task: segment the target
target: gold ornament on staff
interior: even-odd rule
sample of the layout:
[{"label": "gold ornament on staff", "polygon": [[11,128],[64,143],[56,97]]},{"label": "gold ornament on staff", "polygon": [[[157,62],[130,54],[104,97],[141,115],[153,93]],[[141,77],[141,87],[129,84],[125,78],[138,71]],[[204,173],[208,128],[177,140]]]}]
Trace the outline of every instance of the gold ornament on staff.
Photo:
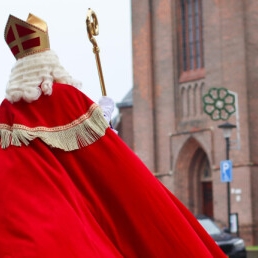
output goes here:
[{"label": "gold ornament on staff", "polygon": [[89,8],[88,11],[86,21],[87,32],[89,39],[93,45],[93,52],[95,55],[96,63],[97,65],[100,82],[102,94],[102,96],[106,96],[107,95],[106,92],[104,80],[102,71],[100,59],[99,54],[100,50],[94,37],[95,35],[96,37],[99,33],[99,29],[97,17],[94,11]]}]

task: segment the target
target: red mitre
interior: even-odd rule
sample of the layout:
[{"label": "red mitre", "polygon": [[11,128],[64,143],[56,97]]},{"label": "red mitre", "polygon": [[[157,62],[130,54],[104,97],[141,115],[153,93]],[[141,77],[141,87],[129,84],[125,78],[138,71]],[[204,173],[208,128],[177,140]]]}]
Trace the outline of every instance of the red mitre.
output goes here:
[{"label": "red mitre", "polygon": [[29,14],[26,22],[19,19],[11,15],[10,15],[6,25],[5,32],[5,40],[12,52],[16,59],[19,59],[25,56],[33,54],[39,52],[45,51],[50,49],[47,25],[44,21],[32,14]]}]

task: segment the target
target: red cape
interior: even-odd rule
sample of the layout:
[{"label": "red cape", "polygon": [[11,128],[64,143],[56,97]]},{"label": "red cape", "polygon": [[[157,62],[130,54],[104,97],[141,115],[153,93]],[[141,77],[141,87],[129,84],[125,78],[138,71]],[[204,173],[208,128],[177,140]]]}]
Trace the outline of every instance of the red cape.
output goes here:
[{"label": "red cape", "polygon": [[146,167],[112,130],[102,117],[98,106],[82,93],[71,86],[54,83],[52,96],[42,96],[36,101],[29,103],[22,101],[12,104],[5,99],[0,107],[0,121],[1,139],[0,158],[1,162],[0,185],[0,257],[71,258],[100,257],[157,258],[186,257],[197,258],[226,257],[185,206],[156,179]]}]

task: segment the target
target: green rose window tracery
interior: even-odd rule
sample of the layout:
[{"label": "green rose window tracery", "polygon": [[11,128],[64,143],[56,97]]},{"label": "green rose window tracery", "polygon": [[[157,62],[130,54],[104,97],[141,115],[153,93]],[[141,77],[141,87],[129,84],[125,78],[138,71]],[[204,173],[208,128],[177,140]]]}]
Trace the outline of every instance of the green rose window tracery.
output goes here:
[{"label": "green rose window tracery", "polygon": [[228,120],[231,115],[235,112],[235,96],[226,89],[224,88],[211,88],[207,94],[203,96],[204,110],[204,112],[210,116],[212,120]]}]

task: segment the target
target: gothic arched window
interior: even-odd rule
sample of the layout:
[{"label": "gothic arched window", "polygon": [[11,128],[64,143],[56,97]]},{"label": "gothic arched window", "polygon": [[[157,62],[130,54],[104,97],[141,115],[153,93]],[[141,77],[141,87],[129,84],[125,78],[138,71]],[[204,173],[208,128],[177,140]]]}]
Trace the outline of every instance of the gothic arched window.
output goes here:
[{"label": "gothic arched window", "polygon": [[193,80],[204,77],[203,47],[202,28],[202,4],[201,0],[178,0],[178,32],[179,54],[179,60],[180,82],[188,81]]}]

